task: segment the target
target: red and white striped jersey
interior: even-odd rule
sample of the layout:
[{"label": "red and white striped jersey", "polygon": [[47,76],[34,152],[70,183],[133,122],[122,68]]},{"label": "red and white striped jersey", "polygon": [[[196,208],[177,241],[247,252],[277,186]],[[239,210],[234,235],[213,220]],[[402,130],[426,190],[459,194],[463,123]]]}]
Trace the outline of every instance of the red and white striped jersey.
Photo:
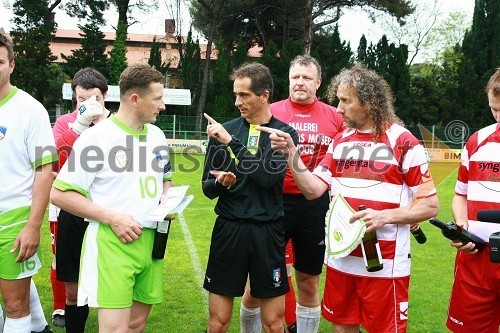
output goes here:
[{"label": "red and white striped jersey", "polygon": [[[400,125],[393,124],[380,138],[378,143],[374,143],[372,132],[364,132],[354,129],[350,129],[336,136],[329,148],[325,157],[313,173],[331,187],[332,197],[341,194],[356,211],[360,205],[377,210],[389,209],[409,206],[414,197],[419,185],[431,179],[424,147],[420,143],[410,132]],[[334,259],[326,255],[325,262],[328,266],[349,274],[361,276],[392,278],[401,277],[410,275],[410,265],[411,261],[410,252],[409,225],[399,224],[386,224],[376,231],[381,250],[384,268],[380,271],[372,273],[367,273],[360,245],[349,256],[338,259]],[[433,186],[426,198],[437,194]]]},{"label": "red and white striped jersey", "polygon": [[491,233],[500,231],[500,224],[488,223],[477,221],[477,211],[482,210],[493,209],[500,210],[500,124],[493,124],[482,129],[474,133],[468,140],[461,154],[461,164],[459,170],[458,177],[455,189],[455,194],[467,197],[468,230],[472,233],[480,237],[487,242]]},{"label": "red and white striped jersey", "polygon": [[[333,139],[343,128],[343,118],[336,112],[336,108],[317,100],[309,104],[299,104],[294,102],[289,98],[274,103],[270,106],[273,116],[289,125],[295,129],[299,135],[299,142],[297,146],[300,156],[305,166],[311,171],[318,165],[325,155],[329,145]],[[300,194],[301,192],[297,186],[289,169],[287,169],[284,182],[283,193],[290,194]]]}]

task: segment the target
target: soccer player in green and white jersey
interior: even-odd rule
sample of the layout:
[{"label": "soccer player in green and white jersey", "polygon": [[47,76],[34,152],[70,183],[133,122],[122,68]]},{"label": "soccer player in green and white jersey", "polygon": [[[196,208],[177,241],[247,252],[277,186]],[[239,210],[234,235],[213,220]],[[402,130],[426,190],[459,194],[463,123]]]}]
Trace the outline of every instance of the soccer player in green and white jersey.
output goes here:
[{"label": "soccer player in green and white jersey", "polygon": [[83,241],[78,292],[78,305],[87,304],[98,308],[99,332],[143,332],[152,305],[162,302],[162,282],[163,260],[153,260],[152,256],[155,222],[147,221],[147,217],[157,206],[160,200],[172,184],[167,144],[165,136],[159,128],[151,124],[165,107],[163,100],[164,76],[146,64],[134,64],[125,69],[120,78],[120,107],[116,114],[85,131],[75,143],[71,154],[55,180],[51,194],[52,203],[73,214],[83,217],[90,222]]},{"label": "soccer player in green and white jersey", "polygon": [[11,85],[10,78],[15,66],[12,44],[4,35],[0,34],[0,155],[3,161],[0,166],[0,289],[5,307],[6,318],[3,333],[20,332],[31,332],[31,317],[29,309],[31,276],[37,272],[41,266],[37,251],[40,240],[40,228],[48,202],[50,188],[53,179],[52,170],[52,163],[57,160],[57,154],[51,132],[50,123],[47,111],[41,104],[23,90]]}]

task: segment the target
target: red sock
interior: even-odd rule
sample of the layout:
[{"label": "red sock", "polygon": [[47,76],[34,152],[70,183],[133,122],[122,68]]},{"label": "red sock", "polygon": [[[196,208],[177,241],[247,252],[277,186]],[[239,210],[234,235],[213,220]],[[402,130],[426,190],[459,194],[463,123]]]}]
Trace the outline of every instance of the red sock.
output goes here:
[{"label": "red sock", "polygon": [[285,295],[285,311],[284,315],[287,327],[295,323],[296,323],[296,297],[292,281],[292,277],[288,275],[288,282],[290,287],[290,291]]},{"label": "red sock", "polygon": [[59,309],[65,309],[65,301],[66,297],[65,292],[65,286],[64,282],[57,280],[56,275],[56,270],[52,268],[50,273],[54,302],[53,304],[54,310]]}]

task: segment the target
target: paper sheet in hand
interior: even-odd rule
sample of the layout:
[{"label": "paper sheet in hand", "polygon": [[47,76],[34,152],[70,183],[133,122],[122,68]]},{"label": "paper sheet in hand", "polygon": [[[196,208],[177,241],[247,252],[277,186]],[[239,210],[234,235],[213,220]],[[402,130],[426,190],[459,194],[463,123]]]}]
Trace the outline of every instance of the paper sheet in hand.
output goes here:
[{"label": "paper sheet in hand", "polygon": [[352,223],[348,221],[355,211],[345,200],[342,195],[337,195],[333,202],[332,201],[326,216],[326,220],[327,230],[326,229],[327,250],[329,255],[334,258],[341,258],[346,256],[350,253],[360,244],[366,228],[365,223],[360,219],[359,219]]},{"label": "paper sheet in hand", "polygon": [[167,200],[162,204],[158,205],[156,209],[145,219],[148,221],[163,221],[166,216],[181,213],[184,209],[191,201],[194,197],[192,195],[188,196],[185,196],[189,185],[184,186],[173,187],[169,188],[167,192]]}]

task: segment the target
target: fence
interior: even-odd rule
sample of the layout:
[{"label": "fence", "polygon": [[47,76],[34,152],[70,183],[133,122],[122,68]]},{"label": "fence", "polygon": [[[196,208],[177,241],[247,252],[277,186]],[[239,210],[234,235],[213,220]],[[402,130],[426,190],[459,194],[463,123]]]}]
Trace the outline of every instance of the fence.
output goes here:
[{"label": "fence", "polygon": [[[433,149],[444,149],[448,148],[455,149],[462,149],[466,141],[470,135],[480,128],[471,128],[463,122],[459,121],[454,121],[442,126],[435,125],[431,126],[409,126],[406,128],[422,142],[423,142],[426,148]],[[167,138],[172,139],[197,140],[206,138],[206,134],[205,129],[208,123],[205,118],[201,118],[201,124],[197,123],[198,119],[194,116],[185,116],[161,114],[157,117],[157,121],[155,124],[163,130]],[[51,123],[54,123],[56,118],[56,109],[48,110]],[[217,117],[216,121],[223,123],[233,118]]]}]

